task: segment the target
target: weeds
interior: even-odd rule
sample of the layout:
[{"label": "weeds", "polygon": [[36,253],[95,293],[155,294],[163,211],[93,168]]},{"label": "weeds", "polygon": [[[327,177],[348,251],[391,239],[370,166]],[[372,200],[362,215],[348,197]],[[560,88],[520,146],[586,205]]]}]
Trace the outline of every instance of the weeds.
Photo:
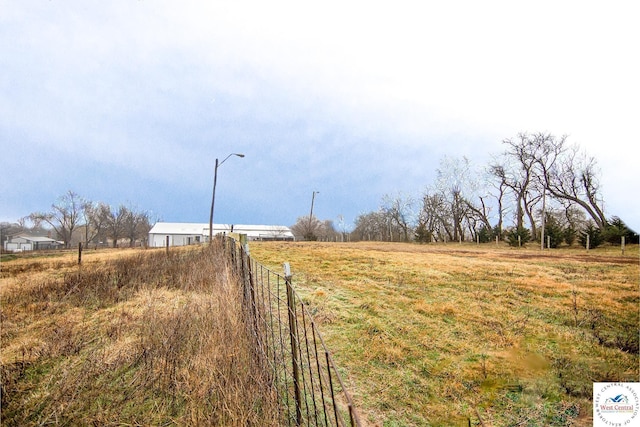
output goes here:
[{"label": "weeds", "polygon": [[21,281],[21,287],[10,286],[2,291],[2,423],[8,425],[70,424],[75,425],[129,424],[134,425],[277,425],[278,403],[270,388],[270,378],[256,361],[253,343],[241,311],[241,288],[218,248],[208,246],[193,250],[124,253],[130,255],[74,270],[69,268],[64,275],[57,271],[54,277],[35,275],[31,280],[28,271],[14,268],[12,275]]},{"label": "weeds", "polygon": [[600,345],[621,350],[630,354],[637,355],[640,350],[638,330],[638,325],[634,323],[634,319],[621,316],[617,316],[613,318],[606,316],[601,310],[595,309],[589,312],[589,328],[594,337]]}]

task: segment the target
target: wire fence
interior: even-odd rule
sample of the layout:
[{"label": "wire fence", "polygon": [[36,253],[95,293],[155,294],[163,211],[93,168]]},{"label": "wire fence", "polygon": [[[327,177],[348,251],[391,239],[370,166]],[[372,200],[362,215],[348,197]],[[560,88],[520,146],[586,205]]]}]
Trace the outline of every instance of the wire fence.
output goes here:
[{"label": "wire fence", "polygon": [[361,426],[355,406],[334,362],[331,354],[306,306],[293,288],[288,264],[284,265],[284,275],[277,274],[252,259],[244,246],[232,238],[224,238],[224,248],[230,257],[236,271],[242,279],[245,311],[248,316],[249,324],[256,341],[257,354],[272,376],[272,384],[282,405],[280,413],[281,425],[298,426]]}]

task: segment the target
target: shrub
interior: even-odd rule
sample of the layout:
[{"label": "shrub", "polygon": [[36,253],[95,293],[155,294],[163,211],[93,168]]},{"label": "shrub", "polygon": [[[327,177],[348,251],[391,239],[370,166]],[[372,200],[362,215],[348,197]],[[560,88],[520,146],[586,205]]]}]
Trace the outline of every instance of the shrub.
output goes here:
[{"label": "shrub", "polygon": [[621,238],[625,236],[625,241],[628,243],[638,243],[638,236],[633,230],[629,229],[625,223],[618,217],[613,217],[610,222],[604,234],[603,238],[608,242],[615,245],[621,245]]},{"label": "shrub", "polygon": [[415,241],[419,243],[427,243],[431,242],[432,238],[432,232],[428,230],[425,224],[424,223],[420,223],[416,229],[415,232]]},{"label": "shrub", "polygon": [[480,243],[487,243],[491,241],[495,236],[493,230],[488,228],[484,225],[478,232],[478,239]]},{"label": "shrub", "polygon": [[[557,219],[552,215],[546,214],[545,223],[545,241],[548,237],[549,247],[553,248],[557,248],[561,244],[563,240],[563,231]],[[543,242],[545,247],[547,246],[547,241]]]},{"label": "shrub", "polygon": [[501,241],[502,240],[504,239],[504,233],[498,225],[495,225],[492,230],[492,235],[494,239],[497,235]]},{"label": "shrub", "polygon": [[601,245],[604,241],[604,237],[600,229],[596,227],[592,224],[589,224],[586,228],[581,234],[579,239],[582,246],[586,248],[587,244],[587,240],[589,240],[589,248],[592,249],[597,247]]},{"label": "shrub", "polygon": [[516,247],[520,244],[523,246],[531,240],[531,234],[529,229],[522,227],[513,228],[507,232],[507,239],[510,246],[516,246]]},{"label": "shrub", "polygon": [[570,246],[574,244],[576,240],[577,235],[577,231],[573,228],[570,226],[563,230],[563,238],[566,244]]},{"label": "shrub", "polygon": [[304,234],[304,240],[309,241],[317,241],[319,237],[312,232],[308,232]]}]

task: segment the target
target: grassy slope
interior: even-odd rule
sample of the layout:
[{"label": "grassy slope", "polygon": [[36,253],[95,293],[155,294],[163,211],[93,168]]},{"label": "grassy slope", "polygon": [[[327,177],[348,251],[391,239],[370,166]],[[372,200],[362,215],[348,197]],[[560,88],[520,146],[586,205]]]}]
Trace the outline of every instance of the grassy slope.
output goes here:
[{"label": "grassy slope", "polygon": [[539,250],[497,248],[492,245],[451,245],[445,246],[378,243],[356,243],[352,244],[252,242],[252,257],[279,272],[283,261],[291,262],[295,285],[311,308],[338,363],[346,372],[364,419],[375,425],[466,425],[467,419],[500,425],[590,425],[592,381],[639,381],[638,337],[640,293],[638,287],[639,268],[637,245],[621,257],[618,249],[591,250],[556,250],[542,254]]},{"label": "grassy slope", "polygon": [[84,255],[82,270],[77,267],[77,254],[70,253],[44,257],[29,256],[3,261],[0,280],[1,325],[2,425],[258,425],[276,425],[275,401],[261,369],[255,363],[252,345],[244,327],[240,307],[240,291],[223,259],[207,248],[175,250],[168,256],[162,251],[124,251],[88,252]]}]

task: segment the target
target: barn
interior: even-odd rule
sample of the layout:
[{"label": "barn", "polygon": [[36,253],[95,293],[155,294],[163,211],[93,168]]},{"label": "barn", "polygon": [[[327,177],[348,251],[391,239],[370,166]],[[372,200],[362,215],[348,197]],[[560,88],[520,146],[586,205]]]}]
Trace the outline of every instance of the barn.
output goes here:
[{"label": "barn", "polygon": [[[149,232],[149,247],[163,247],[167,245],[167,238],[170,246],[181,246],[201,243],[208,241],[209,231],[209,223],[183,223],[157,222]],[[249,241],[254,240],[295,240],[293,234],[287,226],[267,225],[216,224],[213,224],[213,235],[234,233],[246,234]]]}]

